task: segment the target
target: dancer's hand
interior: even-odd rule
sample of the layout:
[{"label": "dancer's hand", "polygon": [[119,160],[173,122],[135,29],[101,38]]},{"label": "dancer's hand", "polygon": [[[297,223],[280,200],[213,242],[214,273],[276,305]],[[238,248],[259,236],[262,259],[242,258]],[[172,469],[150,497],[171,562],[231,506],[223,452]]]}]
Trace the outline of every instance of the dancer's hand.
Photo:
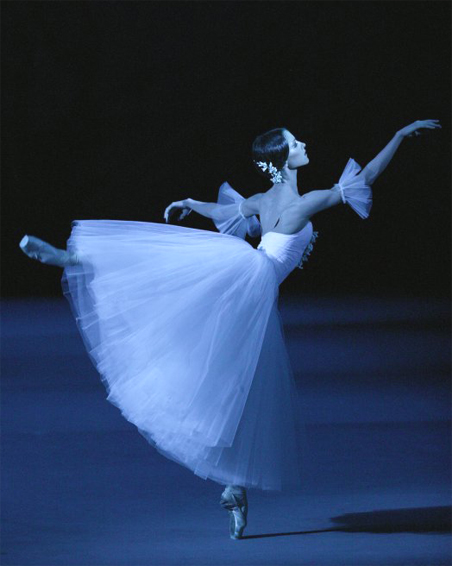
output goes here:
[{"label": "dancer's hand", "polygon": [[407,126],[398,131],[398,132],[402,137],[406,137],[419,136],[420,134],[419,130],[423,128],[430,129],[434,129],[443,127],[439,124],[439,120],[432,119],[428,120],[418,120]]},{"label": "dancer's hand", "polygon": [[178,219],[181,220],[187,216],[192,210],[189,205],[190,199],[183,199],[185,200],[177,201],[172,203],[165,209],[164,216],[165,221],[167,222],[169,221],[169,217],[173,212],[176,208],[182,209]]}]

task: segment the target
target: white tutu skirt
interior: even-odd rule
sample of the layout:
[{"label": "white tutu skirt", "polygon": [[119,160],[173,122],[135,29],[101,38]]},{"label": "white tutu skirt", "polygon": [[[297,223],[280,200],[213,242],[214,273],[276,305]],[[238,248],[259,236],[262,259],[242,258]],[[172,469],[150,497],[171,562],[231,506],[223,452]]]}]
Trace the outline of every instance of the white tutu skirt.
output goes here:
[{"label": "white tutu skirt", "polygon": [[162,455],[186,467],[202,478],[224,484],[234,484],[266,490],[303,490],[305,473],[309,466],[309,450],[277,304],[279,289],[272,261],[262,252],[236,236],[174,225],[130,221],[85,220],[73,222],[67,249],[80,254],[83,263],[65,268],[62,279],[63,291],[70,303],[87,350],[108,392],[108,399]]}]

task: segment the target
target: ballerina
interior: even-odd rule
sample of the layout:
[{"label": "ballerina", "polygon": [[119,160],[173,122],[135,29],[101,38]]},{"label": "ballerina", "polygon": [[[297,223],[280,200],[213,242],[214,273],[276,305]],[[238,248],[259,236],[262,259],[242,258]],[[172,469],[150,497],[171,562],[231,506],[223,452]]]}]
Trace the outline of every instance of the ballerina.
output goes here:
[{"label": "ballerina", "polygon": [[[404,138],[420,134],[419,130],[440,128],[439,120],[421,120],[399,130],[383,150],[363,169],[350,158],[339,180],[331,189],[311,191],[300,195],[297,184],[297,170],[309,163],[305,144],[284,128],[274,129],[256,138],[252,148],[255,169],[272,183],[270,190],[245,198],[225,182],[220,188],[217,202],[205,203],[189,198],[171,203],[164,211],[165,223],[101,220],[74,221],[66,250],[58,249],[34,236],[24,235],[19,245],[24,253],[39,262],[64,268],[62,279],[63,292],[69,302],[87,350],[107,390],[107,397],[161,454],[204,478],[225,485],[219,504],[228,511],[230,538],[241,539],[248,520],[247,489],[277,490],[298,489],[309,454],[304,452],[296,386],[285,345],[282,324],[277,305],[280,283],[297,267],[302,269],[318,235],[310,219],[319,212],[344,202],[363,218],[368,217],[372,204],[372,184],[386,167]],[[174,213],[181,220],[193,211],[212,219],[218,231],[200,230],[168,223]],[[247,234],[261,239],[256,249],[244,240]]]}]

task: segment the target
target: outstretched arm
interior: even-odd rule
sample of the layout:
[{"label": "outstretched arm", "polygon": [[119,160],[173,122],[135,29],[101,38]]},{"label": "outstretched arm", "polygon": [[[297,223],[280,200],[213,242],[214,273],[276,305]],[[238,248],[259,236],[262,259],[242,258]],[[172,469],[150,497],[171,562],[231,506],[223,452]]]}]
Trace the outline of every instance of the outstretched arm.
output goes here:
[{"label": "outstretched arm", "polygon": [[189,198],[179,201],[173,202],[165,209],[164,216],[166,222],[168,222],[170,216],[175,213],[176,209],[180,209],[180,214],[178,218],[179,220],[185,217],[193,210],[199,214],[208,218],[213,218],[213,212],[223,205],[216,203],[197,201]]},{"label": "outstretched arm", "polygon": [[218,208],[219,205],[216,203],[205,202],[199,201],[189,198],[185,200],[187,205],[191,210],[193,210],[199,214],[208,218],[213,218],[212,214],[214,210]]},{"label": "outstretched arm", "polygon": [[[189,214],[192,210],[208,218],[215,219],[218,215],[218,211],[223,207],[227,206],[231,208],[232,205],[197,201],[191,198],[187,198],[170,204],[165,211],[164,216],[165,219],[168,223],[169,216],[173,213],[173,209],[177,208],[182,209],[179,218],[182,219]],[[238,206],[238,210],[245,218],[259,213],[259,202],[262,195],[261,192],[247,199],[244,199],[240,206]]]},{"label": "outstretched arm", "polygon": [[372,185],[378,176],[382,173],[389,163],[403,140],[403,137],[398,130],[391,140],[375,158],[366,165],[359,175],[361,176],[366,184]]},{"label": "outstretched arm", "polygon": [[167,223],[173,211],[179,209],[179,219],[184,218],[193,210],[206,217],[211,219],[218,231],[224,234],[235,236],[245,239],[247,234],[251,237],[258,237],[262,232],[260,223],[256,216],[259,212],[259,205],[261,194],[257,194],[247,199],[241,195],[225,181],[220,187],[218,193],[217,202],[202,202],[189,198],[173,203],[166,208],[164,216]]},{"label": "outstretched arm", "polygon": [[434,129],[440,127],[439,120],[418,120],[396,132],[394,136],[391,140],[375,158],[366,165],[359,175],[363,179],[365,183],[371,185],[385,169],[391,160],[401,143],[406,136],[411,137],[413,134],[417,136],[420,135],[418,130],[423,128]]},{"label": "outstretched arm", "polygon": [[[370,209],[371,201],[371,192],[370,187],[387,166],[404,138],[419,134],[418,130],[424,128],[431,129],[442,128],[438,120],[419,120],[399,130],[383,150],[358,174],[353,172],[354,168],[360,170],[359,166],[355,162],[350,171],[351,176],[344,185],[349,187],[347,196],[344,192],[344,187],[339,182],[332,189],[313,191],[304,195],[300,202],[301,215],[307,218],[323,210],[344,202],[348,203],[363,218],[367,217]],[[345,178],[349,175],[345,172]]]}]

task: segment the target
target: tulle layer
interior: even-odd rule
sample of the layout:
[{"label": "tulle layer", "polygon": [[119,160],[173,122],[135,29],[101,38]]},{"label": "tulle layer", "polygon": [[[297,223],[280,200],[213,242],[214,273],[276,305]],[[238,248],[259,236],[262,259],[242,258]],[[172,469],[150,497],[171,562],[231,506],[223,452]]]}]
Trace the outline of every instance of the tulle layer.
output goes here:
[{"label": "tulle layer", "polygon": [[278,285],[272,262],[263,252],[255,249],[242,239],[224,234],[172,225],[127,221],[86,220],[74,222],[67,251],[75,252],[83,259],[81,264],[65,268],[62,280],[63,290],[70,303],[87,350],[107,389],[108,398],[160,453],[190,469],[200,477],[223,483],[274,490],[301,488],[306,448],[304,428],[298,412],[297,393],[287,354],[277,305]]},{"label": "tulle layer", "polygon": [[337,184],[339,187],[344,204],[348,204],[362,219],[368,218],[372,207],[373,197],[371,186],[367,184],[365,180],[358,175],[362,167],[353,159],[349,158],[345,168]]}]

